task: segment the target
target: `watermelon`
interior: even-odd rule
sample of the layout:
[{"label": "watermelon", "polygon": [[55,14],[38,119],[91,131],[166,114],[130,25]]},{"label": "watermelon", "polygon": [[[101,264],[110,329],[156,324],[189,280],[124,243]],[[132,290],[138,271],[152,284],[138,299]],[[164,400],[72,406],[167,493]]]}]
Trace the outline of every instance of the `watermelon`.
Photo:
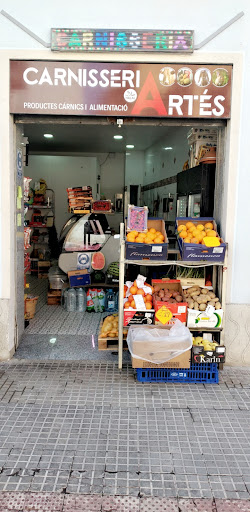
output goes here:
[{"label": "watermelon", "polygon": [[92,259],[91,265],[94,270],[101,270],[104,268],[105,264],[105,258],[102,252],[97,252],[93,254]]}]

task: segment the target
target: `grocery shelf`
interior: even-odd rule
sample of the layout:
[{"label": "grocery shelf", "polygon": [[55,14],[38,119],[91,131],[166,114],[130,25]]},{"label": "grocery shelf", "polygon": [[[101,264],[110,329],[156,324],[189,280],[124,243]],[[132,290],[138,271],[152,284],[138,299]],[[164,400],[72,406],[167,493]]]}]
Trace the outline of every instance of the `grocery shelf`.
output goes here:
[{"label": "grocery shelf", "polygon": [[197,332],[197,331],[200,332],[222,332],[223,328],[222,327],[218,328],[214,328],[200,327],[199,328],[197,327],[191,328],[193,327],[188,327],[188,328],[192,333],[192,331]]},{"label": "grocery shelf", "polygon": [[[175,260],[132,260],[126,259],[125,252],[125,247],[124,224],[120,223],[120,254],[119,277],[119,326],[118,349],[118,363],[119,369],[122,369],[123,347],[123,292],[125,272],[125,265],[132,265],[156,267],[165,266],[171,266],[192,268],[213,267],[213,274],[212,281],[214,289],[218,286],[222,307],[225,310],[226,280],[222,278],[224,273],[227,269],[227,254],[224,262],[220,262],[206,261],[202,262],[184,261],[179,259]],[[220,333],[220,345],[224,346],[224,337],[223,324],[220,328],[204,328],[199,327],[189,328],[190,332],[214,332]],[[170,248],[168,251],[169,256],[174,255],[179,256],[179,250]],[[223,323],[224,325],[224,316],[223,318]]]},{"label": "grocery shelf", "polygon": [[98,288],[103,287],[108,287],[110,288],[117,287],[118,289],[119,285],[118,283],[111,284],[105,283],[93,283],[89,284],[81,285],[82,287],[86,287],[86,288],[90,287],[94,287],[94,286]]},{"label": "grocery shelf", "polygon": [[40,205],[36,205],[32,204],[34,205],[28,205],[28,208],[31,209],[49,209],[47,210],[53,209],[53,205],[48,206]]},{"label": "grocery shelf", "polygon": [[193,267],[197,268],[207,266],[224,266],[224,262],[194,262],[179,260],[133,260],[125,259],[121,261],[121,264],[129,264],[143,266],[171,266],[173,265],[193,268]]}]

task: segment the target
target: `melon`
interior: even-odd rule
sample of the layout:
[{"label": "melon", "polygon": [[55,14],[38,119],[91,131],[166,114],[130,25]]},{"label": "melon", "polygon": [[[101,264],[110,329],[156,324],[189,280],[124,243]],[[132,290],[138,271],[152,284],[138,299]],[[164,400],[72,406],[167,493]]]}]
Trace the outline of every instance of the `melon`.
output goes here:
[{"label": "melon", "polygon": [[105,258],[102,252],[97,252],[93,254],[92,259],[91,265],[94,270],[101,270],[104,268],[105,264]]}]

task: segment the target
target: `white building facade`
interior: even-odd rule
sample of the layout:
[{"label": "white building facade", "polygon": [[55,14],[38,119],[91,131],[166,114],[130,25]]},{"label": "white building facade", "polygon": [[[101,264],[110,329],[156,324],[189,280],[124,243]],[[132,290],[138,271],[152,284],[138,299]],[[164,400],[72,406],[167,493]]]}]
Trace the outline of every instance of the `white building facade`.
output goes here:
[{"label": "white building facade", "polygon": [[[0,47],[1,75],[0,102],[1,107],[0,126],[0,308],[0,360],[12,358],[17,342],[17,314],[18,290],[17,285],[18,243],[23,244],[22,234],[16,231],[16,135],[13,116],[9,113],[10,60],[50,61],[123,62],[204,64],[233,65],[231,112],[225,131],[224,162],[224,178],[222,196],[221,235],[228,244],[226,292],[225,341],[227,349],[227,365],[250,365],[250,297],[250,267],[248,263],[248,255],[250,251],[250,237],[248,231],[248,221],[250,217],[248,145],[250,137],[248,84],[250,80],[250,17],[247,0],[241,0],[236,4],[231,0],[218,2],[211,0],[208,7],[195,0],[190,5],[181,0],[177,0],[171,8],[162,0],[156,0],[154,4],[130,0],[124,5],[111,1],[105,4],[99,0],[86,6],[78,0],[74,1],[74,7],[56,1],[52,3],[47,1],[35,6],[31,0],[21,4],[14,0],[10,3],[3,0],[0,18]],[[196,50],[190,54],[131,53],[125,52],[121,54],[113,53],[55,53],[50,50],[50,27],[65,27],[121,29],[178,29],[194,30]]]}]

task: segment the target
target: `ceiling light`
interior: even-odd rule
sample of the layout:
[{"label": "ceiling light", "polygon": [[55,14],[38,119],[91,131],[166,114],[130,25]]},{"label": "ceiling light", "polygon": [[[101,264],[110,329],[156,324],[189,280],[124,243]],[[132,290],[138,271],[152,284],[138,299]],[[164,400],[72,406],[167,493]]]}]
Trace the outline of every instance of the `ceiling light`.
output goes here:
[{"label": "ceiling light", "polygon": [[126,145],[126,148],[131,149],[132,149],[136,146],[132,145]]},{"label": "ceiling light", "polygon": [[56,338],[52,338],[48,341],[52,344],[56,343]]},{"label": "ceiling light", "polygon": [[164,150],[172,150],[174,148],[170,147],[165,147]]},{"label": "ceiling light", "polygon": [[114,137],[112,138],[119,140],[119,139],[123,139],[123,136],[121,135],[114,135]]},{"label": "ceiling light", "polygon": [[53,134],[46,133],[45,132],[44,137],[49,139],[52,138],[53,138]]}]

